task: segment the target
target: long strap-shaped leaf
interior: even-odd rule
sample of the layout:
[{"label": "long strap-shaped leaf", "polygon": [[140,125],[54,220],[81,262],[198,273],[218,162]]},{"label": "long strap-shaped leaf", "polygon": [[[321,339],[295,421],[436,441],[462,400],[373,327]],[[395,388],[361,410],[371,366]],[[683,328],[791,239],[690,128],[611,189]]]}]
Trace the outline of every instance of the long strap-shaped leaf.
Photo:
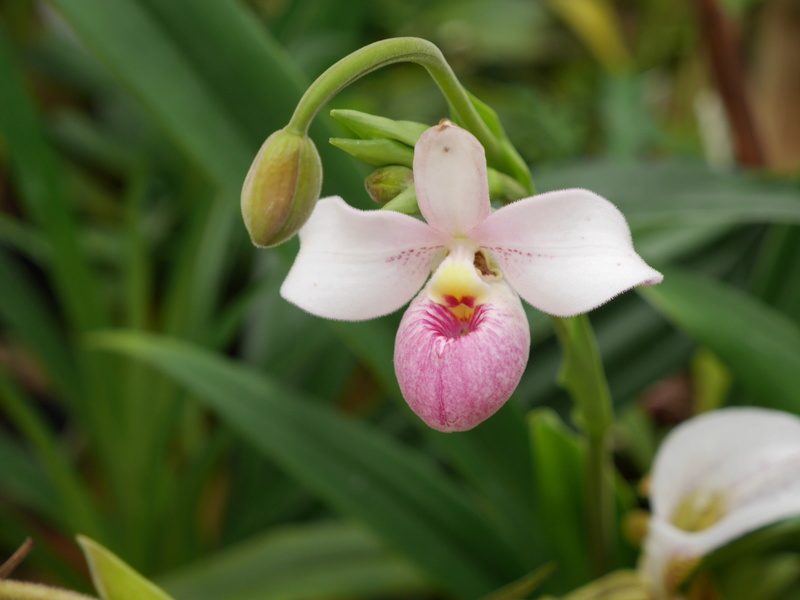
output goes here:
[{"label": "long strap-shaped leaf", "polygon": [[289,598],[315,599],[417,596],[432,592],[431,584],[405,561],[386,552],[372,536],[354,524],[324,521],[284,527],[257,536],[179,570],[159,582],[174,598],[198,600],[279,600]]},{"label": "long strap-shaped leaf", "polygon": [[711,349],[733,372],[735,378],[747,391],[755,404],[800,413],[800,389],[797,385],[797,374],[800,370],[800,327],[784,314],[757,299],[732,286],[676,269],[667,269],[663,285],[640,289],[641,294],[666,316],[695,340]]},{"label": "long strap-shaped leaf", "polygon": [[63,302],[72,327],[77,331],[106,326],[105,312],[97,301],[97,282],[89,271],[86,257],[78,242],[77,226],[63,184],[57,159],[47,144],[36,110],[26,90],[11,47],[2,28],[0,27],[0,137],[0,145],[7,146],[9,160],[26,214],[41,229],[54,252],[53,260],[48,263],[59,295]]},{"label": "long strap-shaped leaf", "polygon": [[359,519],[390,545],[407,556],[445,588],[463,598],[478,597],[524,573],[523,566],[491,527],[455,486],[425,458],[356,421],[349,420],[258,373],[205,350],[167,338],[140,333],[127,332],[98,334],[92,340],[100,345],[146,361],[191,390],[243,437],[343,513]]},{"label": "long strap-shaped leaf", "polygon": [[800,223],[800,205],[796,183],[758,177],[742,173],[724,174],[712,172],[703,162],[673,162],[659,163],[635,162],[631,163],[597,162],[584,162],[536,174],[537,187],[543,191],[568,187],[584,187],[602,195],[619,207],[631,224],[635,237],[638,227],[668,223],[676,226],[675,236],[688,224],[719,223]]},{"label": "long strap-shaped leaf", "polygon": [[92,50],[96,51],[111,69],[157,118],[164,129],[195,162],[203,167],[219,185],[230,192],[237,194],[251,158],[251,149],[206,84],[145,10],[131,0],[97,1],[52,0],[54,4]]},{"label": "long strap-shaped leaf", "polygon": [[[272,131],[284,125],[302,91],[302,75],[253,17],[237,2],[209,2],[202,0],[177,0],[173,2],[122,0],[50,0],[88,45],[110,68],[127,89],[133,93],[155,117],[167,134],[226,191],[237,197],[247,169],[259,144]],[[348,157],[324,144],[319,147],[325,163],[329,193],[353,195],[356,202],[366,200],[357,169]],[[322,127],[314,130],[316,139],[328,137],[329,133]]]}]

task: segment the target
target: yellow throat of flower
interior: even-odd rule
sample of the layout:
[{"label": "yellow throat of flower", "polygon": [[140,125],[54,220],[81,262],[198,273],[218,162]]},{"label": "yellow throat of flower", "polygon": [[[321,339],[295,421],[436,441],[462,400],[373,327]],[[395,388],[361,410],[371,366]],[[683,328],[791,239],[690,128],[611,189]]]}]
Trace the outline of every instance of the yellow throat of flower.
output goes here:
[{"label": "yellow throat of flower", "polygon": [[448,308],[457,319],[466,320],[471,318],[476,307],[488,301],[491,286],[483,280],[476,266],[476,250],[465,245],[456,245],[450,252],[435,271],[428,287],[428,295],[431,300]]},{"label": "yellow throat of flower", "polygon": [[673,525],[686,532],[697,532],[707,529],[716,523],[725,515],[726,507],[726,500],[725,495],[719,492],[712,492],[705,490],[697,490],[683,497],[673,513],[671,520]]},{"label": "yellow throat of flower", "polygon": [[[707,529],[723,518],[727,508],[726,497],[723,493],[699,489],[683,497],[672,514],[671,521],[674,526],[686,532],[698,532]],[[663,584],[670,597],[677,596],[681,587],[700,562],[701,558],[696,556],[676,556],[671,558],[665,566]],[[714,599],[718,597],[706,588],[710,584],[701,578],[693,583],[687,597],[691,599],[698,598],[705,598]]]}]

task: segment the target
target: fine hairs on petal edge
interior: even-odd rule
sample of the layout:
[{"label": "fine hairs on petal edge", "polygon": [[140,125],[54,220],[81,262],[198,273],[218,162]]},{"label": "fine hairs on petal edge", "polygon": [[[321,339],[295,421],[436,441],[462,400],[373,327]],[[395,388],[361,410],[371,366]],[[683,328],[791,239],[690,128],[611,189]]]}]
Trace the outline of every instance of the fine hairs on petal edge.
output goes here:
[{"label": "fine hairs on petal edge", "polygon": [[568,317],[589,312],[634,287],[659,284],[664,276],[652,268],[636,253],[627,221],[619,209],[605,198],[585,189],[575,188],[547,192],[519,200],[495,211],[467,234],[476,244],[492,253],[508,281],[526,302],[545,313],[560,317]]}]

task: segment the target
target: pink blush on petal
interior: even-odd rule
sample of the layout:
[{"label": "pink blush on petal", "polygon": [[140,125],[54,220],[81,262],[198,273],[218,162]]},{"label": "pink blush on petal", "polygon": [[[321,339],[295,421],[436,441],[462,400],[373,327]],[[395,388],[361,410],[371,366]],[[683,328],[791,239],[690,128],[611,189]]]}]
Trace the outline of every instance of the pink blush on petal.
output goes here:
[{"label": "pink blush on petal", "polygon": [[456,318],[448,308],[429,300],[425,291],[415,298],[403,318],[398,331],[395,347],[395,368],[402,393],[412,410],[434,429],[447,432],[471,429],[494,414],[508,399],[518,384],[528,360],[530,341],[528,323],[519,299],[505,283],[494,284],[490,300],[476,308],[471,318],[466,320]]}]

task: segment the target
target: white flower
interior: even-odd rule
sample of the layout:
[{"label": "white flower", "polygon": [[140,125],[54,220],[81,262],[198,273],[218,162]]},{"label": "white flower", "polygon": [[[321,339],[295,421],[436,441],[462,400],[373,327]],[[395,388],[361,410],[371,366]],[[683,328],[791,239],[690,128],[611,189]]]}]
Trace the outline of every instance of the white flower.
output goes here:
[{"label": "white flower", "polygon": [[413,410],[432,427],[444,431],[469,430],[498,410],[516,388],[527,361],[530,341],[527,321],[518,296],[552,316],[583,314],[634,286],[661,282],[662,275],[648,266],[633,250],[629,228],[622,214],[608,201],[588,191],[577,189],[546,193],[518,201],[491,212],[484,149],[473,135],[446,120],[422,134],[415,148],[414,179],[420,210],[426,221],[390,211],[358,211],[336,197],[321,199],[309,221],[300,231],[301,250],[281,289],[283,297],[306,311],[325,318],[356,321],[375,318],[395,311],[413,299],[433,271],[429,283],[412,303],[401,324],[395,346],[395,368],[403,395]]},{"label": "white flower", "polygon": [[652,517],[641,571],[654,599],[676,598],[678,588],[692,569],[703,556],[735,539],[766,525],[800,514],[800,418],[786,413],[758,408],[729,408],[698,416],[677,427],[668,437],[660,448],[653,467],[651,489]]}]

